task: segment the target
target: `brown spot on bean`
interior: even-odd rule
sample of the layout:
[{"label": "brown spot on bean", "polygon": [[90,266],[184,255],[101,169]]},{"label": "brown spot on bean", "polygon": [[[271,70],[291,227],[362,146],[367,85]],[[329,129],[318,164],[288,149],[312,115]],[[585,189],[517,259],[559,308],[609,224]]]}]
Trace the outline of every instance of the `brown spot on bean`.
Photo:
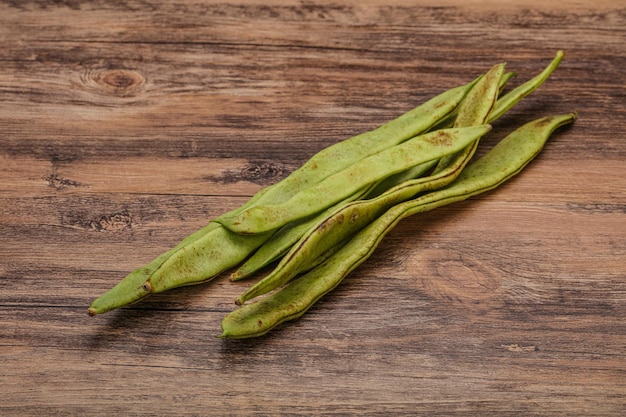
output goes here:
[{"label": "brown spot on bean", "polygon": [[450,146],[452,143],[452,137],[447,133],[443,131],[439,131],[435,134],[427,137],[426,140],[428,142],[435,146]]}]

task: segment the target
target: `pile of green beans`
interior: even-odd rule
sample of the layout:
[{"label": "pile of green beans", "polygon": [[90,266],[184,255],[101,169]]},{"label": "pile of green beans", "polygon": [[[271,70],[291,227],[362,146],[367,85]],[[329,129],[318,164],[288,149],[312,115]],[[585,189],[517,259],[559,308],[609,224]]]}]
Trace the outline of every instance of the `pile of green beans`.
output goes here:
[{"label": "pile of green beans", "polygon": [[526,123],[508,135],[477,161],[472,160],[481,138],[491,132],[491,124],[546,81],[559,65],[565,54],[559,50],[555,57],[541,73],[505,94],[505,88],[516,73],[505,73],[505,64],[498,64],[468,84],[448,90],[375,130],[358,135],[322,150],[283,180],[260,191],[242,206],[218,217],[148,264],[131,272],[114,287],[93,301],[88,310],[90,315],[96,315],[136,302],[149,295],[181,286],[205,282],[238,265],[230,277],[233,281],[253,276],[273,262],[278,262],[271,272],[251,286],[234,301],[239,307],[222,319],[222,337],[233,338],[255,337],[266,333],[281,323],[301,316],[318,300],[333,289],[354,269],[370,256],[384,236],[402,219],[491,190],[518,173],[542,150],[546,142],[556,129],[575,120],[575,113],[543,117]]}]

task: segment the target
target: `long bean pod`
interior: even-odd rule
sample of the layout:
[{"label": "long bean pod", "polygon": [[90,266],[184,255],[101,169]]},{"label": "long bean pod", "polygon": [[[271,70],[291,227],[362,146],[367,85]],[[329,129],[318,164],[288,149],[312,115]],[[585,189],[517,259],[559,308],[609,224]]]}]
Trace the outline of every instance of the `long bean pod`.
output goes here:
[{"label": "long bean pod", "polygon": [[[273,185],[252,207],[267,204],[278,204],[288,200],[296,194],[313,185],[363,159],[404,142],[409,139],[427,131],[453,112],[482,75],[468,84],[453,88],[442,93],[411,110],[373,130],[355,136],[349,139],[338,142],[320,151],[281,181]],[[233,216],[238,215],[240,211],[223,214],[217,218],[222,223]]]},{"label": "long bean pod", "polygon": [[[163,253],[149,263],[132,271],[121,280],[113,287],[100,296],[93,300],[88,310],[89,315],[95,316],[136,302],[150,295],[150,289],[146,289],[144,286],[145,281],[166,261],[176,254],[179,250],[191,244],[202,237],[215,232],[215,230],[222,228],[219,224],[211,222],[184,238],[181,242],[171,249]],[[244,210],[251,205],[267,191],[267,188],[261,190],[253,197],[241,206],[232,212]]]},{"label": "long bean pod", "polygon": [[[492,123],[504,114],[524,98],[540,87],[559,66],[564,56],[564,51],[557,51],[556,55],[546,68],[536,76],[507,93],[499,97],[494,108],[490,113],[487,122]],[[375,188],[371,192],[369,198],[379,195],[401,182],[402,179],[407,180],[417,178],[419,174],[432,168],[433,162],[422,166],[414,167],[404,172],[395,175],[396,178],[391,177],[383,181]],[[500,84],[499,91],[501,95],[509,81],[517,75],[514,71],[503,74]],[[453,126],[458,113],[454,112],[448,119],[433,129],[445,128]]]},{"label": "long bean pod", "polygon": [[292,221],[300,219],[319,212],[340,201],[356,191],[381,179],[422,163],[438,159],[465,148],[490,130],[489,124],[484,126],[444,129],[435,131],[414,138],[364,159],[333,175],[326,178],[316,185],[303,190],[284,203],[271,205],[260,205],[250,208],[228,220],[222,219],[218,221],[232,231],[242,234],[252,234],[263,233],[274,230]]},{"label": "long bean pod", "polygon": [[396,205],[356,235],[336,253],[316,268],[273,293],[255,302],[243,306],[228,314],[222,321],[222,337],[231,338],[243,338],[263,335],[282,322],[300,317],[318,300],[333,289],[353,270],[370,256],[382,239],[400,220],[414,214],[427,211],[444,205],[463,200],[494,188],[518,173],[539,153],[555,129],[576,119],[574,114],[568,114],[542,118],[526,124],[506,137],[484,156],[466,168],[453,183],[444,188]]}]

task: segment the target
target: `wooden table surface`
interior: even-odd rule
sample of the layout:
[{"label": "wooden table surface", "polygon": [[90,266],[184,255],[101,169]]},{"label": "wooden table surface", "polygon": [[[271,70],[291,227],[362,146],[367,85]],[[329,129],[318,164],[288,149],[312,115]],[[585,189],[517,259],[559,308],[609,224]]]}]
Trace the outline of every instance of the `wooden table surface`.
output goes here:
[{"label": "wooden table surface", "polygon": [[[351,0],[116,1],[26,0],[0,3],[0,415],[326,415],[330,414],[506,416],[511,415],[617,416],[626,414],[626,33],[626,3],[622,0],[511,1]],[[220,214],[243,203],[258,190],[282,178],[323,147],[378,126],[444,90],[467,82],[501,61],[518,74],[514,86],[541,71],[559,48],[567,52],[562,65],[544,85],[497,122],[480,152],[523,123],[545,115],[579,111],[575,124],[556,132],[542,154],[516,178],[492,192],[402,221],[385,239],[374,255],[304,316],[261,338],[239,341],[218,339],[221,318],[235,307],[232,300],[251,282],[230,283],[225,275],[208,284],[168,291],[123,309],[92,318],[85,313],[89,303],[133,269],[144,264]]]}]

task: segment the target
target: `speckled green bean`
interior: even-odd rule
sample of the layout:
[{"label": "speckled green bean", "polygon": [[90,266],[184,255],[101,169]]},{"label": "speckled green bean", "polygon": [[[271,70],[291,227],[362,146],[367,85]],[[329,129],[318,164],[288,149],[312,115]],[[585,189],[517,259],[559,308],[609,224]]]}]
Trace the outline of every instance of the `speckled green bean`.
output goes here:
[{"label": "speckled green bean", "polygon": [[[428,130],[454,111],[481,76],[468,84],[454,88],[442,93],[411,110],[373,130],[358,135],[325,148],[313,156],[299,168],[275,185],[256,202],[254,206],[264,204],[278,204],[286,201],[299,192],[350,166],[358,161],[401,143]],[[224,219],[232,217],[233,213],[227,213],[217,218]]]},{"label": "speckled green bean", "polygon": [[331,206],[357,191],[384,178],[407,169],[412,166],[441,158],[465,148],[490,130],[489,124],[480,126],[446,129],[439,130],[422,135],[366,158],[323,180],[318,184],[303,190],[284,203],[269,205],[258,205],[250,208],[227,220],[223,219],[219,222],[236,233],[245,234],[265,233],[279,228],[290,222],[315,214]]},{"label": "speckled green bean", "polygon": [[[186,247],[199,239],[208,235],[216,233],[216,229],[224,229],[218,224],[212,222],[184,238],[181,242],[171,249],[163,253],[149,263],[132,271],[113,287],[100,296],[93,300],[87,312],[93,316],[107,312],[136,302],[150,295],[150,289],[145,289],[144,284],[149,277],[165,262],[177,254],[179,250]],[[234,213],[238,211],[243,210],[250,206],[268,190],[264,188],[240,207],[232,211]]]},{"label": "speckled green bean", "polygon": [[[548,78],[559,66],[564,56],[564,51],[557,51],[555,57],[545,69],[536,76],[507,93],[502,95],[510,80],[518,75],[514,72],[508,72],[504,74],[500,82],[499,91],[500,95],[493,110],[489,114],[488,122],[492,123],[504,114],[525,97],[529,95],[545,82]],[[404,172],[397,174],[394,178],[390,177],[373,189],[368,198],[371,198],[381,194],[402,181],[417,178],[437,164],[432,162],[421,166],[414,167]],[[445,128],[453,126],[458,113],[454,112],[448,119],[433,129]]]},{"label": "speckled green bean", "polygon": [[222,322],[222,337],[231,338],[245,338],[263,335],[281,323],[301,316],[318,300],[333,289],[353,270],[370,256],[383,238],[400,220],[414,214],[427,211],[444,205],[463,200],[496,187],[518,173],[539,153],[554,130],[563,125],[575,120],[574,113],[542,118],[526,124],[509,135],[484,156],[466,168],[453,183],[444,188],[394,206],[355,236],[332,256],[319,266],[273,293],[257,301],[243,306],[225,316]]},{"label": "speckled green bean", "polygon": [[136,269],[130,273],[119,282],[115,286],[93,301],[88,309],[88,313],[93,316],[99,314],[136,302],[149,295],[151,293],[143,288],[144,281],[169,257],[181,247],[205,234],[216,227],[214,224],[210,224],[190,235],[186,238],[177,246],[162,254],[146,265]]}]

